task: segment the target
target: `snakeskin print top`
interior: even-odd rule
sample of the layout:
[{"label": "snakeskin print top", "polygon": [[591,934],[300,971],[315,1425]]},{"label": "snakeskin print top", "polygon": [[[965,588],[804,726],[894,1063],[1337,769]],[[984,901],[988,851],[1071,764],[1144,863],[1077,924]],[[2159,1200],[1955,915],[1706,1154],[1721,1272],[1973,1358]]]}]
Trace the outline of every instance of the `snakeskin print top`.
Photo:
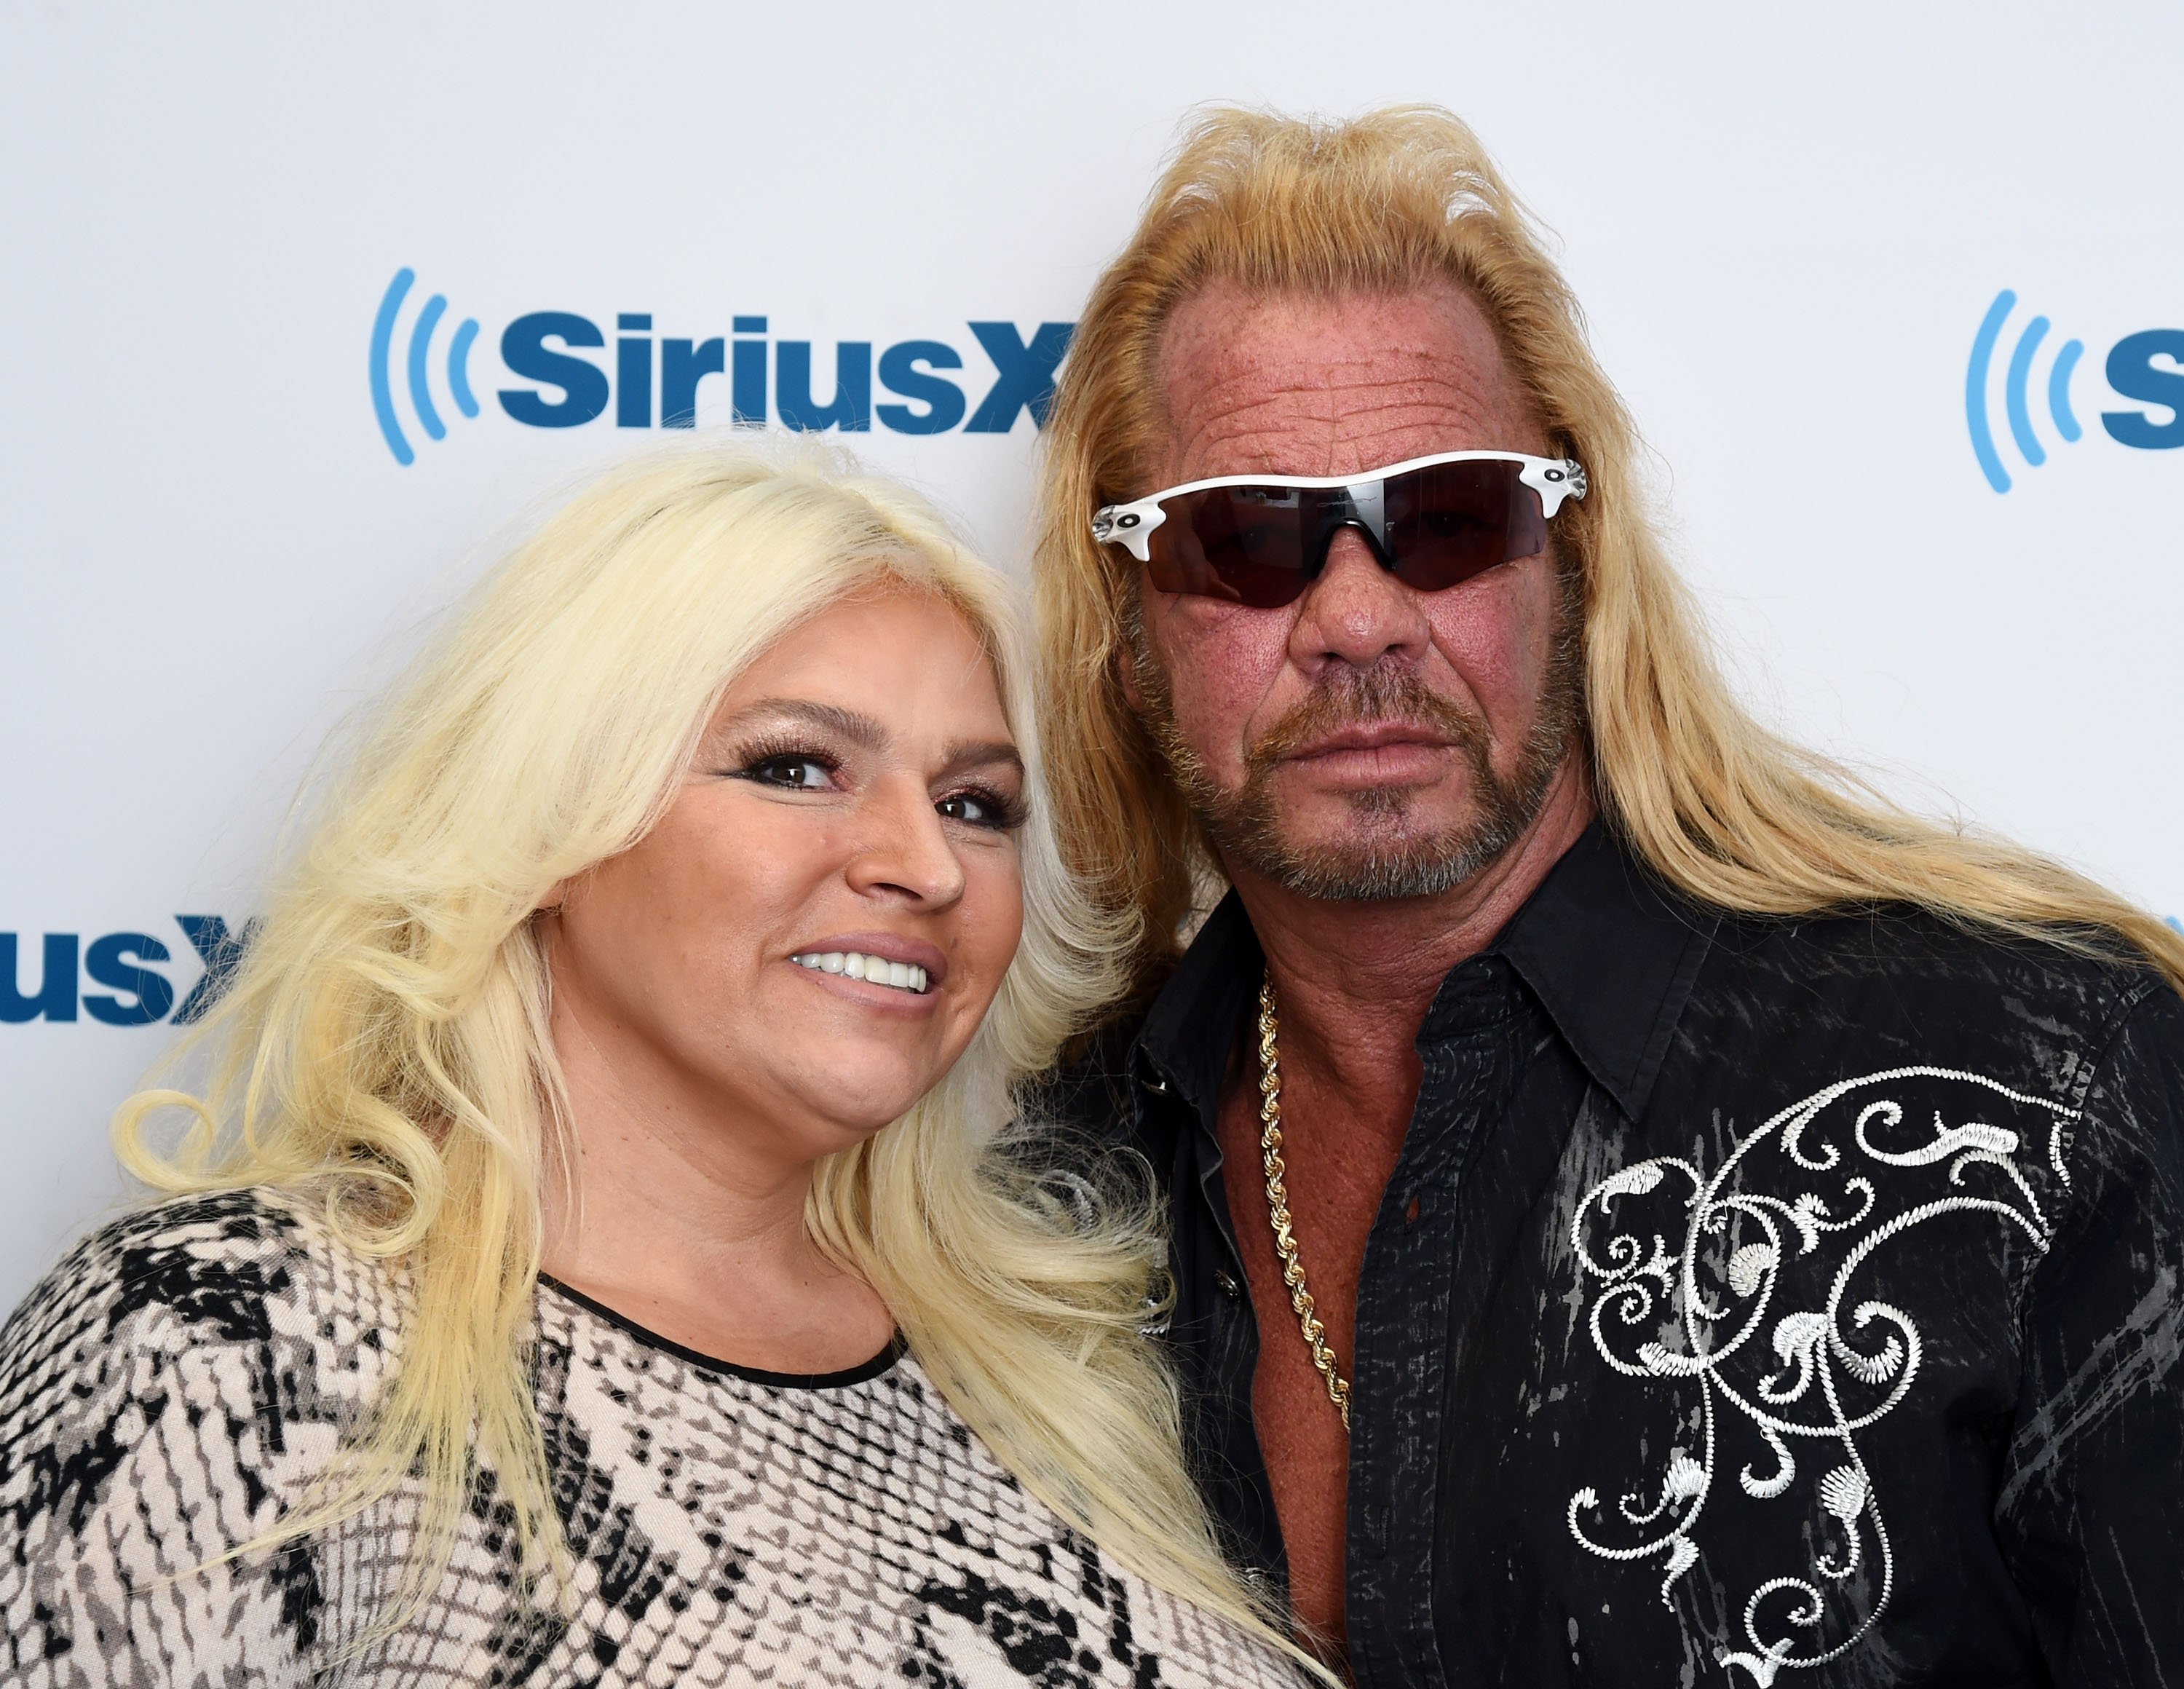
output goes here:
[{"label": "snakeskin print top", "polygon": [[332,1453],[394,1365],[395,1287],[386,1272],[342,1249],[317,1219],[262,1191],[169,1201],[104,1227],[47,1276],[0,1333],[0,1681],[28,1686],[521,1685],[915,1685],[925,1689],[1143,1689],[1293,1685],[1290,1668],[1227,1626],[1117,1567],[1013,1481],[907,1355],[890,1352],[850,1372],[805,1379],[750,1372],[681,1349],[550,1282],[538,1292],[537,1397],[557,1508],[577,1565],[574,1601],[557,1608],[521,1597],[506,1508],[483,1473],[468,1503],[453,1563],[422,1608],[391,1635],[371,1633],[399,1580],[420,1498],[412,1488],[304,1542],[207,1565],[271,1527]]}]

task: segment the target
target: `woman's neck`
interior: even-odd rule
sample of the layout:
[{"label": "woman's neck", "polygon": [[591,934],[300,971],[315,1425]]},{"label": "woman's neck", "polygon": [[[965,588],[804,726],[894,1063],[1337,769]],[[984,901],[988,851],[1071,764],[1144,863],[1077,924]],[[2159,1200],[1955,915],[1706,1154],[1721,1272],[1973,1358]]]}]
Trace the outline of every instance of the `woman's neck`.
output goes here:
[{"label": "woman's neck", "polygon": [[815,1169],[812,1160],[766,1151],[771,1135],[691,1076],[677,1074],[653,1053],[625,1048],[579,1005],[557,995],[553,1030],[564,1079],[568,1131],[560,1155],[548,1157],[543,1268],[554,1278],[680,1346],[744,1366],[788,1374],[842,1371],[869,1359],[891,1340],[894,1323],[875,1291],[818,1250],[804,1218]]}]

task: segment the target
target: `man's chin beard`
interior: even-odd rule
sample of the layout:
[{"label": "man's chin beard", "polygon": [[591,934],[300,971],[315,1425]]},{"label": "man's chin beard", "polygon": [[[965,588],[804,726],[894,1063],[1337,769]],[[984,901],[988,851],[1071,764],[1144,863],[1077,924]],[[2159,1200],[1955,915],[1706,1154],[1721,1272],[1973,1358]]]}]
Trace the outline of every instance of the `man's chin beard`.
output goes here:
[{"label": "man's chin beard", "polygon": [[[1581,742],[1582,656],[1574,583],[1563,584],[1554,645],[1542,683],[1538,714],[1521,747],[1516,767],[1505,778],[1492,767],[1489,731],[1480,716],[1428,691],[1407,671],[1343,671],[1340,681],[1306,701],[1252,747],[1240,787],[1216,784],[1176,722],[1171,691],[1134,617],[1125,630],[1145,727],[1223,866],[1249,872],[1315,901],[1382,900],[1434,897],[1465,884],[1524,839],[1539,818],[1568,754]],[[1348,799],[1357,824],[1336,842],[1306,845],[1289,839],[1273,794],[1272,778],[1284,752],[1335,722],[1407,717],[1433,721],[1468,766],[1471,813],[1459,824],[1421,836],[1408,835],[1403,824],[1418,796],[1417,788],[1372,788]]]},{"label": "man's chin beard", "polygon": [[1381,789],[1358,794],[1349,801],[1359,824],[1334,843],[1305,846],[1288,841],[1279,825],[1201,813],[1201,822],[1225,864],[1273,882],[1296,895],[1321,901],[1381,900],[1434,897],[1455,889],[1496,861],[1529,832],[1541,809],[1559,761],[1558,756],[1535,791],[1474,782],[1479,800],[1464,823],[1422,836],[1410,835],[1402,822],[1412,806],[1413,792]]},{"label": "man's chin beard", "polygon": [[1199,772],[1184,784],[1206,833],[1224,864],[1267,879],[1301,897],[1329,901],[1430,898],[1456,889],[1497,861],[1529,833],[1545,805],[1573,736],[1568,725],[1545,719],[1528,739],[1518,767],[1507,779],[1493,772],[1482,744],[1459,746],[1469,765],[1470,814],[1456,826],[1418,834],[1407,824],[1420,794],[1412,788],[1367,789],[1346,800],[1353,821],[1339,839],[1310,845],[1291,840],[1263,777],[1250,779],[1240,790],[1215,791]]}]

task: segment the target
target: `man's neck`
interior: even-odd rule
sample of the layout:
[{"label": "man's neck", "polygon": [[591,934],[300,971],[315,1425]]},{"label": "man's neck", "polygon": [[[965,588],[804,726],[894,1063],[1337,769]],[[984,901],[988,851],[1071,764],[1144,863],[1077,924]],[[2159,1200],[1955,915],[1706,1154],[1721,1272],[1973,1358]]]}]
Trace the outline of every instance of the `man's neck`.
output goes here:
[{"label": "man's neck", "polygon": [[1306,897],[1246,870],[1232,876],[1266,956],[1280,1006],[1284,1058],[1318,1069],[1332,1084],[1361,1098],[1379,1090],[1380,1077],[1409,1067],[1418,1029],[1447,973],[1490,944],[1587,827],[1596,812],[1581,760],[1575,755],[1563,762],[1532,826],[1508,850],[1462,884],[1437,895],[1408,899],[1332,901]]}]

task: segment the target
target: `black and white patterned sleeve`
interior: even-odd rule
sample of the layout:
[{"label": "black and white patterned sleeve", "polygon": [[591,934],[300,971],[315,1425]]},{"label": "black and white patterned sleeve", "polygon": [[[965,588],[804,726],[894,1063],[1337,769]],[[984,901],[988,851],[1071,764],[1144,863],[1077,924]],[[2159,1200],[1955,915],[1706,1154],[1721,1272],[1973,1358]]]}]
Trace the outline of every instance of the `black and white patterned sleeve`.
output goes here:
[{"label": "black and white patterned sleeve", "polygon": [[288,1217],[243,1192],[167,1204],[112,1224],[84,1242],[42,1281],[0,1332],[0,1681],[26,1686],[272,1686],[300,1681],[323,1606],[310,1554],[297,1547],[221,1559],[273,1525],[302,1481],[332,1454],[341,1414],[325,1411],[307,1297],[295,1295],[294,1274],[309,1270],[285,1232]]}]

